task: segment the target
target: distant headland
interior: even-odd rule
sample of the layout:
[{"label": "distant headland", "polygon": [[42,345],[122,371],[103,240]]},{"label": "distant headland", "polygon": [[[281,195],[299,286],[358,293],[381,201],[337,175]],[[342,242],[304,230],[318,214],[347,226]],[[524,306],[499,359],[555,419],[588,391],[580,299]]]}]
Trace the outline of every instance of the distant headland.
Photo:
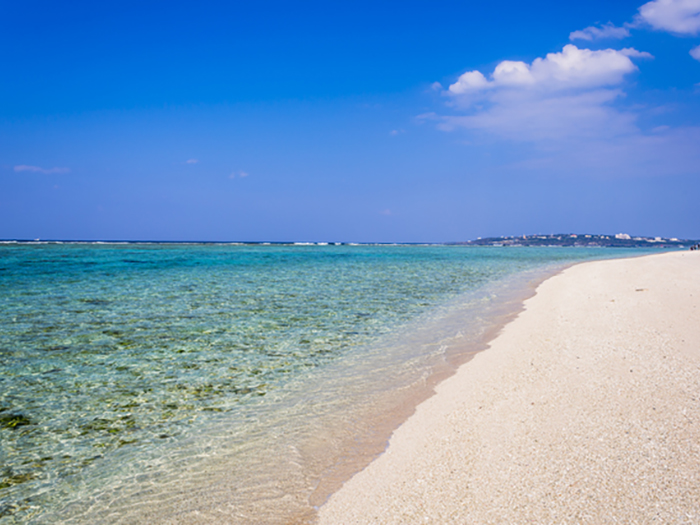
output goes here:
[{"label": "distant headland", "polygon": [[649,248],[653,247],[660,248],[685,248],[698,244],[697,240],[680,239],[676,238],[648,237],[634,236],[624,233],[620,233],[613,235],[585,234],[566,234],[532,235],[497,237],[479,238],[473,240],[462,242],[456,244],[487,246],[569,246],[592,247],[642,247]]}]

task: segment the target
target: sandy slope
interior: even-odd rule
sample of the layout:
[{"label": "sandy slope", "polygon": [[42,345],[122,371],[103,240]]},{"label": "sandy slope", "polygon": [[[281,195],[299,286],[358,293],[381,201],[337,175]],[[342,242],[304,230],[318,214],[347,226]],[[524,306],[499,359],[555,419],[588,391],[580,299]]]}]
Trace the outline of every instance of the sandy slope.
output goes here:
[{"label": "sandy slope", "polygon": [[419,406],[415,414],[395,432],[385,453],[353,478],[319,510],[320,523],[700,523],[700,252],[675,252],[630,259],[579,264],[544,282],[526,305],[526,310],[493,341],[490,349],[477,356],[437,388],[437,394]]}]

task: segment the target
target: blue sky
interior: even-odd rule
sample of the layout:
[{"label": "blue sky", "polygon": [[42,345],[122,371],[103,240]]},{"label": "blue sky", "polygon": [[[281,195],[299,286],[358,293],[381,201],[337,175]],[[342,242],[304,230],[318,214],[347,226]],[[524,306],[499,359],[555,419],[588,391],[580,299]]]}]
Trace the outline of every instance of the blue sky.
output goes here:
[{"label": "blue sky", "polygon": [[528,233],[588,232],[700,238],[700,0],[656,0],[652,2],[427,2],[178,2],[3,2],[0,34],[0,238],[176,240],[436,242]]}]

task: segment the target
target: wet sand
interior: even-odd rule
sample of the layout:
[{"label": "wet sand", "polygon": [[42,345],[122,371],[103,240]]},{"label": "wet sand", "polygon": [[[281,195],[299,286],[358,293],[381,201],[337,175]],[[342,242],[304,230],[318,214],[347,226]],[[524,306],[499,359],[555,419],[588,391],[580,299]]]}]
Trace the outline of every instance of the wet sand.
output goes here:
[{"label": "wet sand", "polygon": [[636,258],[581,263],[541,283],[535,296],[525,302],[525,310],[493,340],[488,350],[479,354],[436,388],[436,394],[418,406],[414,414],[394,432],[386,452],[351,479],[319,509],[319,523],[700,523],[700,252],[674,252]]}]

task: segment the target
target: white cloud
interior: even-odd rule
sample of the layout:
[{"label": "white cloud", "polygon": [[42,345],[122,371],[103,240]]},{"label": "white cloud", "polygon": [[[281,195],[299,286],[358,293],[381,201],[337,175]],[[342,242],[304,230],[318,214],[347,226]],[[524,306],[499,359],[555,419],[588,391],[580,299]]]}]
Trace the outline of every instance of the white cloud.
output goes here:
[{"label": "white cloud", "polygon": [[543,59],[539,58],[534,61],[531,67],[532,74],[539,83],[563,88],[576,87],[593,87],[619,84],[625,75],[637,69],[626,54],[612,49],[593,51],[586,49],[580,49],[569,43],[561,53],[550,53]]},{"label": "white cloud", "polygon": [[[489,73],[473,70],[463,74],[442,93],[449,96],[448,106],[453,110],[451,115],[423,114],[418,119],[433,121],[442,131],[466,133],[465,143],[487,146],[505,140],[511,143],[502,158],[518,159],[512,162],[496,161],[499,169],[557,174],[582,174],[605,177],[632,176],[650,176],[698,173],[700,154],[697,143],[700,138],[700,127],[676,128],[660,124],[646,132],[637,123],[642,113],[658,117],[658,108],[625,105],[625,81],[638,70],[632,59],[653,59],[651,54],[633,48],[592,50],[568,44],[560,52],[547,54],[530,62],[503,60]],[[571,33],[570,39],[590,40],[629,37],[629,28],[645,25],[675,33],[690,34],[700,32],[700,0],[656,0],[641,7],[634,23],[618,28],[610,23]],[[689,52],[700,61],[700,45]]]},{"label": "white cloud", "polygon": [[489,87],[489,82],[480,71],[470,71],[461,75],[456,83],[450,85],[448,89],[451,94],[463,94]]},{"label": "white cloud", "polygon": [[15,172],[24,172],[24,171],[37,173],[50,174],[59,174],[71,172],[69,168],[56,167],[47,169],[36,166],[26,165],[17,165],[13,167]]},{"label": "white cloud", "polygon": [[[468,99],[468,105],[452,104],[463,114],[443,115],[429,113],[419,116],[420,120],[433,120],[439,129],[448,132],[468,132],[468,143],[485,145],[503,140],[509,141],[513,146],[504,157],[516,155],[519,160],[498,165],[500,169],[524,173],[550,174],[554,176],[581,175],[598,177],[657,176],[698,173],[700,154],[697,144],[700,139],[700,127],[678,128],[660,125],[645,133],[637,124],[640,108],[624,109],[620,104],[626,96],[621,86],[600,85],[592,88],[576,80],[572,89],[535,89],[539,76],[532,73],[533,67],[524,70],[506,63],[502,69],[502,75],[509,75],[508,84],[494,77],[483,91],[481,99],[475,101],[472,95],[453,96],[451,100]],[[521,78],[527,71],[531,73],[528,85]]]},{"label": "white cloud", "polygon": [[625,27],[616,27],[610,21],[608,23],[599,27],[591,26],[587,27],[582,30],[573,31],[569,36],[569,40],[582,40],[591,41],[601,39],[622,39],[630,36],[629,30]]},{"label": "white cloud", "polygon": [[528,65],[520,61],[503,61],[496,66],[492,75],[494,83],[504,85],[531,85],[536,83],[533,73]]},{"label": "white cloud", "polygon": [[233,171],[229,176],[230,179],[240,178],[244,178],[249,176],[249,173],[248,173],[244,171]]},{"label": "white cloud", "polygon": [[184,162],[187,164],[197,164],[199,162],[198,159],[188,159],[188,160]]},{"label": "white cloud", "polygon": [[638,70],[630,58],[651,58],[650,54],[630,48],[619,50],[608,49],[593,51],[568,44],[560,53],[551,53],[528,64],[520,61],[503,61],[497,65],[489,79],[479,71],[467,72],[448,88],[455,106],[467,110],[469,114],[433,118],[437,119],[439,128],[448,131],[460,128],[489,134],[515,141],[533,143],[601,136],[614,136],[635,131],[634,114],[617,111],[613,105],[625,96],[619,88],[626,75]]},{"label": "white cloud", "polygon": [[551,53],[528,64],[520,61],[501,61],[488,78],[479,71],[471,71],[464,74],[448,88],[454,107],[463,109],[467,114],[440,117],[434,116],[427,117],[437,120],[439,128],[448,131],[460,128],[521,142],[537,143],[599,137],[610,137],[635,132],[635,114],[618,110],[614,106],[625,96],[620,87],[627,75],[638,70],[630,58],[651,58],[651,54],[630,48],[620,50],[608,49],[593,51],[568,44],[558,53]]},{"label": "white cloud", "polygon": [[639,13],[636,18],[637,23],[644,23],[649,25],[655,29],[681,34],[694,35],[700,32],[700,0],[655,0],[642,5],[639,9]]},{"label": "white cloud", "polygon": [[655,57],[651,53],[639,51],[633,48],[622,48],[619,52],[624,55],[628,57],[637,58],[649,59],[653,59]]},{"label": "white cloud", "polygon": [[598,89],[581,93],[558,93],[543,97],[541,94],[528,91],[507,90],[495,93],[489,99],[489,104],[468,115],[431,117],[438,121],[438,128],[448,132],[460,128],[486,133],[510,140],[521,142],[544,143],[560,142],[565,140],[607,137],[612,137],[636,131],[634,115],[618,111],[611,104],[623,96],[621,90],[607,89]]},{"label": "white cloud", "polygon": [[460,76],[457,82],[449,86],[449,93],[456,96],[470,94],[503,88],[529,88],[547,91],[576,88],[595,88],[615,85],[621,83],[625,75],[638,70],[629,57],[652,57],[647,53],[642,53],[630,47],[621,51],[610,49],[598,50],[580,49],[572,44],[567,44],[560,53],[548,53],[545,58],[537,58],[530,65],[520,61],[503,61],[497,65],[489,81],[480,71],[469,71]]}]

